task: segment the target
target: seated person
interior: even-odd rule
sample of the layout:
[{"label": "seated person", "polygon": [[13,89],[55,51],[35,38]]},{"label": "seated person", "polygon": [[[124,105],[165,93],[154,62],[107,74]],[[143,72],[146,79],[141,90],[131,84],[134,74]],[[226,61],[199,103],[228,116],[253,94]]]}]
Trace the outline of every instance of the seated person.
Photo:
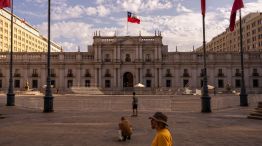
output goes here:
[{"label": "seated person", "polygon": [[119,141],[126,141],[126,139],[130,140],[131,138],[132,130],[132,126],[128,120],[124,117],[121,117],[121,120],[119,124]]}]

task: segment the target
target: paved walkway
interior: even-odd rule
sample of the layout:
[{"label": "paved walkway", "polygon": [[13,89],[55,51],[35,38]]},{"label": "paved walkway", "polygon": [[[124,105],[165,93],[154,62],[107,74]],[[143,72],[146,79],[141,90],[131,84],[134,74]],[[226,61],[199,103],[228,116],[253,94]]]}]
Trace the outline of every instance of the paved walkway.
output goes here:
[{"label": "paved walkway", "polygon": [[[150,122],[148,119],[154,112],[163,109],[169,118],[168,122],[175,141],[175,146],[258,146],[262,144],[262,120],[257,120],[247,119],[246,117],[256,106],[255,102],[248,107],[243,107],[235,106],[233,101],[230,106],[214,109],[212,113],[206,114],[199,113],[199,108],[194,108],[189,111],[190,107],[199,107],[199,97],[186,96],[173,98],[162,97],[170,102],[164,101],[164,103],[175,103],[175,107],[163,108],[161,101],[154,97],[144,97],[149,102],[140,103],[145,107],[140,110],[138,117],[131,117],[131,110],[128,109],[129,104],[124,105],[115,103],[122,103],[129,102],[129,97],[110,97],[111,107],[104,108],[103,110],[92,110],[96,108],[83,108],[77,111],[77,107],[69,109],[62,109],[69,103],[57,102],[56,107],[61,106],[53,113],[42,113],[42,109],[22,106],[7,107],[4,105],[5,101],[5,96],[0,96],[0,131],[0,146],[91,146],[120,146],[124,145],[131,146],[149,146],[154,135],[155,131],[150,128]],[[117,124],[121,116],[127,116],[134,126],[134,133],[130,142],[117,142]],[[69,99],[74,106],[73,101],[78,101],[84,98],[91,102],[86,102],[87,106],[91,103],[101,103],[100,97],[85,97],[68,95],[61,97],[57,96],[55,100],[62,100]],[[19,102],[32,99],[41,99],[42,97],[33,96],[27,97],[17,95],[16,102]],[[227,95],[221,102],[229,104]],[[97,107],[102,107],[109,104],[105,102],[107,104],[97,104]],[[157,101],[161,106],[154,104]],[[142,96],[139,101],[143,101]],[[259,100],[262,98],[255,98]]]}]

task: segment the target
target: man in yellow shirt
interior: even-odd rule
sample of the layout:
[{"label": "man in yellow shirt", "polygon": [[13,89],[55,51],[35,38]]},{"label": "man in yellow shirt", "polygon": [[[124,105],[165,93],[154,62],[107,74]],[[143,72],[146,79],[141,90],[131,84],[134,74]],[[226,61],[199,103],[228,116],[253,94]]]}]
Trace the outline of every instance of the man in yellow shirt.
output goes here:
[{"label": "man in yellow shirt", "polygon": [[152,145],[150,146],[173,146],[173,142],[172,137],[169,131],[166,127],[168,126],[167,121],[167,116],[161,112],[157,112],[151,117],[148,118],[151,119],[151,125],[152,129],[156,129],[156,134],[152,142]]}]

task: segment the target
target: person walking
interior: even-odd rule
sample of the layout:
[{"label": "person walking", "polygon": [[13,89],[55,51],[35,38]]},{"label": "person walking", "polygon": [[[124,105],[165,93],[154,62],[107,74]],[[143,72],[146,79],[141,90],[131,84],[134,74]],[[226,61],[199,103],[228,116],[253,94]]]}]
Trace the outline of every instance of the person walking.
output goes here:
[{"label": "person walking", "polygon": [[151,146],[173,146],[173,140],[170,132],[166,127],[168,126],[167,121],[167,116],[161,112],[157,112],[151,117],[148,118],[151,119],[151,128],[156,130],[156,134],[152,142]]},{"label": "person walking", "polygon": [[119,125],[119,141],[126,141],[127,139],[129,140],[131,139],[132,131],[132,126],[130,122],[124,117],[121,117],[121,119]]},{"label": "person walking", "polygon": [[136,94],[137,93],[133,92],[133,101],[132,101],[133,115],[131,116],[138,116],[138,109],[137,111],[138,105],[138,97],[137,99]]}]

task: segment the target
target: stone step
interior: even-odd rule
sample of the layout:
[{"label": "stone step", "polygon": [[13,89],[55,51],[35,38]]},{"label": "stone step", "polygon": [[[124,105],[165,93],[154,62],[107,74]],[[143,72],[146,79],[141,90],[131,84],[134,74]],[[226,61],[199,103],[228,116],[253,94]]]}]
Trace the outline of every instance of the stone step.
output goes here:
[{"label": "stone step", "polygon": [[255,119],[262,120],[262,116],[250,115],[249,114],[248,118],[253,119]]},{"label": "stone step", "polygon": [[262,113],[262,108],[255,108],[255,112]]},{"label": "stone step", "polygon": [[258,108],[262,108],[262,102],[259,102],[258,104]]},{"label": "stone step", "polygon": [[97,95],[101,95],[104,93],[97,87],[71,87],[72,92],[78,94],[82,94]]},{"label": "stone step", "polygon": [[256,112],[253,112],[249,115],[256,116],[261,116],[262,118],[262,113],[259,113],[255,111]]}]

